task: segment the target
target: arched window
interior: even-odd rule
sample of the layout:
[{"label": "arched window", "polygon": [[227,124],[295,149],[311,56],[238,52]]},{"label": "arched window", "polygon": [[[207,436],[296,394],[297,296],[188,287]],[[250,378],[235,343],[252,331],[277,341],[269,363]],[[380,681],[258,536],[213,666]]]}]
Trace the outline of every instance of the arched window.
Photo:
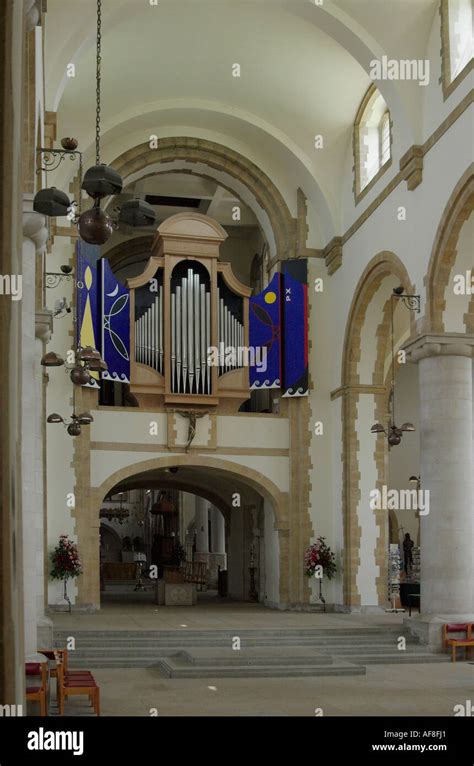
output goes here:
[{"label": "arched window", "polygon": [[390,119],[390,115],[387,110],[384,114],[380,123],[380,167],[382,167],[390,160],[391,152],[391,142]]},{"label": "arched window", "polygon": [[442,78],[444,95],[446,99],[455,88],[464,78],[473,67],[468,65],[473,61],[474,52],[473,17],[473,7],[472,0],[442,0],[441,5],[442,66]]},{"label": "arched window", "polygon": [[360,200],[375,183],[391,162],[391,125],[390,116],[385,99],[373,84],[364,98],[358,111],[354,127],[354,160],[355,178],[354,189],[356,203]]}]

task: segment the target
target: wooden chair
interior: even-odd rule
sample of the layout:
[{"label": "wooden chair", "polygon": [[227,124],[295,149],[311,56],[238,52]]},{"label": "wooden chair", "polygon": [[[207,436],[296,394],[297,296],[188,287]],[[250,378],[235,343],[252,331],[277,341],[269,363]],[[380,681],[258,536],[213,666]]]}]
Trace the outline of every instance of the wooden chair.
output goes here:
[{"label": "wooden chair", "polygon": [[[446,652],[450,646],[452,650],[452,661],[456,663],[456,649],[466,647],[466,656],[469,660],[471,653],[471,649],[474,645],[474,640],[472,634],[473,624],[469,623],[462,623],[458,624],[452,623],[443,625],[443,646]],[[463,633],[464,637],[452,638],[448,637],[452,633]]]},{"label": "wooden chair", "polygon": [[26,686],[26,698],[27,702],[39,702],[40,706],[40,716],[47,716],[46,694],[47,690],[47,678],[48,668],[46,662],[27,662],[25,665],[25,672],[27,676],[41,676],[41,686]]},{"label": "wooden chair", "polygon": [[68,696],[88,696],[89,700],[98,716],[100,715],[100,690],[92,674],[88,671],[69,671],[65,672],[64,665],[61,661],[57,661],[58,700],[59,715],[64,715],[64,703]]}]

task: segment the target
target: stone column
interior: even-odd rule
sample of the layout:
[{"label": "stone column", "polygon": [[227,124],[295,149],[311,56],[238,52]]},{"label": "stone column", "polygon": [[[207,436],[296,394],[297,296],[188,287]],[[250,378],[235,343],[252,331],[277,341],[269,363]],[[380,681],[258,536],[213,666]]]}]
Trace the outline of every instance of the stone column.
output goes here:
[{"label": "stone column", "polygon": [[472,358],[474,350],[474,335],[453,334],[425,335],[408,344],[406,350],[410,361],[419,363],[420,418],[421,489],[429,492],[429,513],[421,517],[421,611],[425,637],[431,643],[439,643],[440,622],[474,620],[474,530],[473,479],[474,473],[472,435],[473,420],[472,403]]},{"label": "stone column", "polygon": [[195,524],[197,532],[196,547],[196,551],[194,556],[194,560],[204,562],[208,565],[209,557],[209,540],[208,529],[209,507],[208,501],[201,497],[195,495]]},{"label": "stone column", "polygon": [[209,555],[209,586],[212,588],[217,588],[218,574],[219,568],[226,569],[225,537],[225,521],[221,511],[211,505],[210,508],[211,532],[211,551]]},{"label": "stone column", "polygon": [[210,507],[211,516],[211,545],[212,553],[221,554],[225,554],[225,521],[221,511],[213,506]]},{"label": "stone column", "polygon": [[34,659],[39,641],[46,641],[49,646],[52,638],[52,623],[44,614],[44,538],[42,449],[44,421],[42,394],[42,369],[40,364],[43,348],[41,337],[44,332],[45,311],[41,312],[39,327],[36,327],[35,296],[36,269],[41,267],[41,256],[46,246],[48,232],[45,217],[33,212],[33,194],[25,194],[23,198],[23,229],[21,311],[22,329],[21,360],[22,368],[21,389],[19,393],[21,404],[22,438],[21,464],[22,470],[22,511],[25,653],[26,659]]}]

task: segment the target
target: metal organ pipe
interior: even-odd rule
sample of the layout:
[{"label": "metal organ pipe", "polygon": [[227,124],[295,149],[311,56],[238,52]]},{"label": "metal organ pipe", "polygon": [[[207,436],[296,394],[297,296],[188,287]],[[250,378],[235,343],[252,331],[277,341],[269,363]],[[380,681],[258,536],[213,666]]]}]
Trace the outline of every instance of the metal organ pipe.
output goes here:
[{"label": "metal organ pipe", "polygon": [[[210,347],[211,339],[211,329],[210,292],[205,291],[206,307],[206,312],[205,310],[206,318],[206,335],[205,339],[206,353],[208,348]],[[212,382],[212,375],[211,370],[206,363],[206,373],[207,393],[211,394]]]},{"label": "metal organ pipe", "polygon": [[182,357],[183,363],[182,367],[183,381],[183,388],[185,394],[187,391],[188,355],[188,344],[187,340],[188,322],[187,311],[188,313],[188,291],[187,278],[182,278],[182,316],[181,320],[182,328]]},{"label": "metal organ pipe", "polygon": [[191,269],[188,269],[187,285],[188,299],[188,373],[189,393],[192,393],[194,376],[194,339],[193,324],[194,320],[193,279],[193,273]]},{"label": "metal organ pipe", "polygon": [[163,287],[160,285],[158,295],[158,321],[159,325],[158,342],[159,364],[159,370],[162,375],[164,371],[163,364],[164,347],[163,349]]},{"label": "metal organ pipe", "polygon": [[201,373],[201,351],[200,328],[200,321],[201,317],[200,310],[200,298],[199,275],[194,273],[194,342],[195,364],[195,381],[196,393],[200,393]]},{"label": "metal organ pipe", "polygon": [[[171,383],[172,391],[176,390],[175,389],[176,373],[176,295],[172,291],[171,296]],[[160,346],[160,359],[162,352]]]},{"label": "metal organ pipe", "polygon": [[176,291],[176,309],[175,313],[176,329],[176,338],[177,360],[177,391],[180,392],[182,358],[181,345],[181,314],[182,298],[181,294],[182,290],[181,286],[177,286]]}]

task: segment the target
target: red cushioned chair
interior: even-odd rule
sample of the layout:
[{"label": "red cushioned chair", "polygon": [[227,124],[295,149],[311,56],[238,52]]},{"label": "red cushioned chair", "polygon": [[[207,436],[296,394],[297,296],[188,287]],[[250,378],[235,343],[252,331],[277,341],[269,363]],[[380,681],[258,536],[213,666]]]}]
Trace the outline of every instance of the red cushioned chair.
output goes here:
[{"label": "red cushioned chair", "polygon": [[47,686],[47,663],[33,662],[27,662],[25,665],[25,672],[26,676],[41,676],[41,686],[26,686],[26,698],[27,702],[39,702],[40,706],[40,716],[47,716],[46,694]]},{"label": "red cushioned chair", "polygon": [[63,662],[58,661],[57,666],[58,700],[59,715],[64,715],[64,705],[65,699],[70,696],[88,696],[91,703],[97,715],[100,716],[100,691],[92,674],[88,671],[71,671],[65,672]]}]

